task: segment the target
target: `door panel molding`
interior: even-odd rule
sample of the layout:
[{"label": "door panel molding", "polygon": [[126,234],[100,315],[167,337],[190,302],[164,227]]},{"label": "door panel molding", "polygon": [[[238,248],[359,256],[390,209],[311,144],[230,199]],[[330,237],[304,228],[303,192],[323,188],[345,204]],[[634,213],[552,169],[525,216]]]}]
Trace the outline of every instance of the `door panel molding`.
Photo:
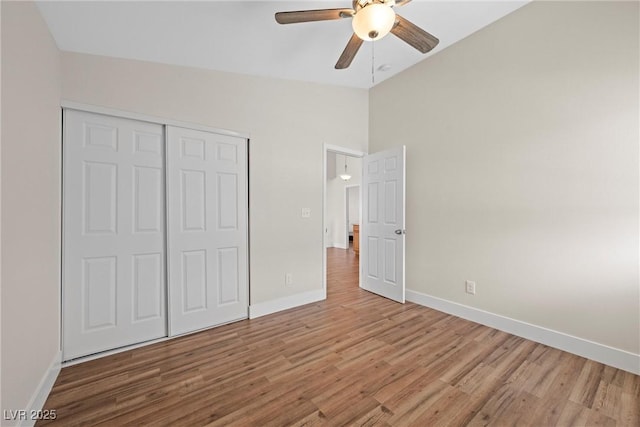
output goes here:
[{"label": "door panel molding", "polygon": [[163,163],[162,146],[156,145],[165,139],[162,125],[65,109],[63,115],[63,283],[62,287],[63,359],[67,360],[166,336],[165,276]]},{"label": "door panel molding", "polygon": [[[63,147],[62,324],[63,360],[75,362],[187,333],[248,317],[248,134],[70,102],[63,102]],[[177,311],[202,314],[205,320],[179,323]],[[168,130],[186,137],[177,148],[169,145]],[[186,268],[184,254],[200,254],[200,264]],[[182,237],[194,244],[172,252],[170,242],[180,244]],[[180,169],[187,174],[186,178],[173,172]],[[170,235],[177,230],[185,236]],[[178,276],[172,278],[171,271],[178,271]],[[185,212],[177,212],[180,206],[185,206]]]},{"label": "door panel molding", "polygon": [[399,302],[405,303],[405,263],[404,259],[405,247],[405,176],[406,150],[405,145],[365,156],[363,168],[363,186],[368,190],[363,193],[363,220],[361,226],[361,240],[367,243],[361,247],[361,258],[363,275],[361,285],[364,289]]},{"label": "door panel molding", "polygon": [[[168,219],[169,335],[174,336],[248,317],[248,216],[247,139],[172,126],[167,126],[167,200],[175,200],[168,208]],[[199,262],[196,267],[185,255],[197,253]]]}]

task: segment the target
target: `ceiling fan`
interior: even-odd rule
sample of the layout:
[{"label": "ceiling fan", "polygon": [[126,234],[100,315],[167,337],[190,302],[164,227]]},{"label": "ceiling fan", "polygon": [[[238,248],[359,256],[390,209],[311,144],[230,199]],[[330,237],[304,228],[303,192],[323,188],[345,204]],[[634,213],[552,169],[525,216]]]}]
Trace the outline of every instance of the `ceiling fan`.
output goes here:
[{"label": "ceiling fan", "polygon": [[363,42],[377,40],[385,36],[390,32],[421,52],[426,53],[432,50],[439,42],[438,38],[430,34],[396,13],[392,8],[403,6],[412,0],[352,0],[352,9],[344,8],[279,12],[275,14],[276,21],[281,24],[286,24],[317,21],[334,20],[345,18],[352,18],[352,25],[354,32],[337,62],[334,68],[341,69],[348,68]]}]

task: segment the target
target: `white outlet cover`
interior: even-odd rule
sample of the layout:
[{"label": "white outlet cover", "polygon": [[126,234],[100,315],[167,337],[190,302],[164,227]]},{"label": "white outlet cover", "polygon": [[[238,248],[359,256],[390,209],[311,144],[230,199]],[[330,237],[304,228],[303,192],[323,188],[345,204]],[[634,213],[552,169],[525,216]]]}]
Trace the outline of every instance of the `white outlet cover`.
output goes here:
[{"label": "white outlet cover", "polygon": [[476,291],[476,283],[472,281],[466,281],[465,284],[465,288],[467,293],[474,295],[475,295]]},{"label": "white outlet cover", "polygon": [[310,218],[311,216],[311,208],[302,208],[301,211],[301,217],[304,218]]}]

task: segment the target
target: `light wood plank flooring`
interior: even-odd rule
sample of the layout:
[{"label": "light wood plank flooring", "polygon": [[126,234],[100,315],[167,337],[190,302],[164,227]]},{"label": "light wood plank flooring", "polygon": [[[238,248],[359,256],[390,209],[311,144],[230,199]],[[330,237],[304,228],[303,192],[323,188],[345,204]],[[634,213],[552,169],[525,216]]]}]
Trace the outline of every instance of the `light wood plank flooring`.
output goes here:
[{"label": "light wood plank flooring", "polygon": [[56,425],[275,426],[355,425],[434,426],[556,426],[640,426],[640,377],[524,339],[410,303],[400,305],[357,288],[357,262],[352,251],[332,249],[328,253],[328,300],[253,320],[244,321],[62,369],[45,407],[57,411]]}]

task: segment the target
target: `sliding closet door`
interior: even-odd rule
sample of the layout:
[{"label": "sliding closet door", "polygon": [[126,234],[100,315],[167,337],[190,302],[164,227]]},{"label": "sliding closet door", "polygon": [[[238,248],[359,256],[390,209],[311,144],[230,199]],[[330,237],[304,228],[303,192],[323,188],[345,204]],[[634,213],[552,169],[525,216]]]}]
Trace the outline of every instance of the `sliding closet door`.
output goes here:
[{"label": "sliding closet door", "polygon": [[165,219],[164,182],[164,149],[163,126],[149,123],[70,110],[64,110],[64,176],[63,325],[63,356],[65,360],[127,345],[166,336],[166,294],[164,238]]},{"label": "sliding closet door", "polygon": [[168,186],[169,207],[168,212],[169,234],[168,238],[169,256],[170,335],[176,335],[248,317],[247,186],[247,139],[167,126]]}]

